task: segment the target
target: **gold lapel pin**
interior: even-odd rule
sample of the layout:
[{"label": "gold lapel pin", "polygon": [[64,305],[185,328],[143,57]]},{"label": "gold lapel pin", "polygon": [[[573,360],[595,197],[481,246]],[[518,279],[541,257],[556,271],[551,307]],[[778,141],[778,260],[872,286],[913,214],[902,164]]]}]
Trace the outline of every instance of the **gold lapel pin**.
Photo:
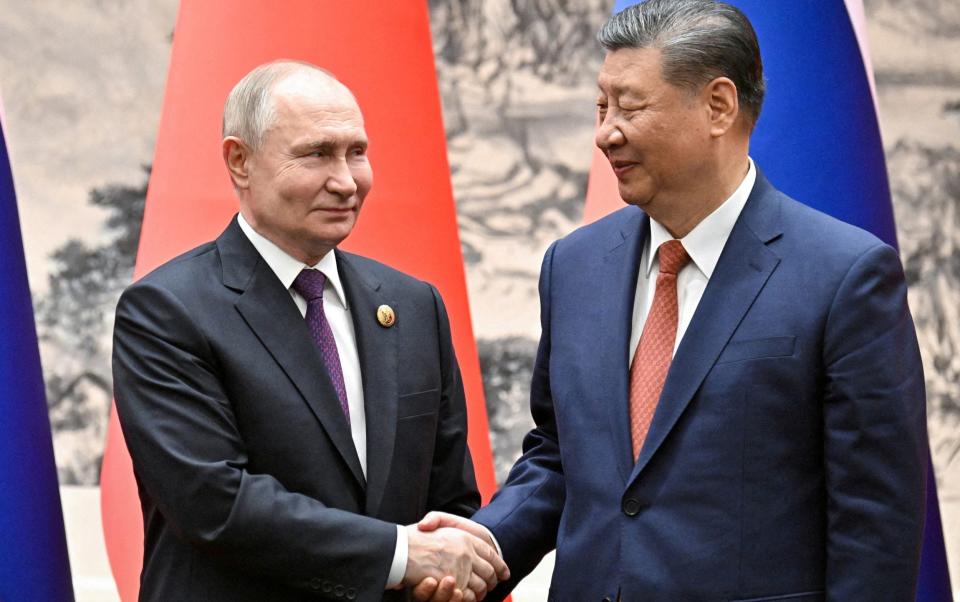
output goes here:
[{"label": "gold lapel pin", "polygon": [[396,316],[394,310],[388,305],[384,304],[379,306],[377,310],[377,318],[379,323],[382,327],[389,328],[395,324],[396,320]]}]

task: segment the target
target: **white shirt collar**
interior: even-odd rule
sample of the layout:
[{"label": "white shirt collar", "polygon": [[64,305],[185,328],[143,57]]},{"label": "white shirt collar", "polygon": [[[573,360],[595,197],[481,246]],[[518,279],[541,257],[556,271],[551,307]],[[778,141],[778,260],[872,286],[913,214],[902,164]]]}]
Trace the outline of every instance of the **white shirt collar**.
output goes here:
[{"label": "white shirt collar", "polygon": [[321,271],[325,276],[327,281],[333,288],[337,299],[343,308],[347,309],[346,298],[339,275],[335,253],[332,250],[322,257],[315,266],[309,266],[289,255],[274,243],[254,230],[244,218],[241,213],[236,218],[241,229],[264,260],[281,282],[285,288],[290,289],[294,281],[301,271],[306,268],[312,268]]},{"label": "white shirt collar", "polygon": [[[680,239],[692,262],[708,279],[711,277],[728,238],[755,184],[757,172],[753,160],[748,157],[749,166],[747,174],[732,195],[698,224],[684,237]],[[654,264],[654,259],[661,244],[674,238],[663,226],[651,218],[645,268],[648,279]]]}]

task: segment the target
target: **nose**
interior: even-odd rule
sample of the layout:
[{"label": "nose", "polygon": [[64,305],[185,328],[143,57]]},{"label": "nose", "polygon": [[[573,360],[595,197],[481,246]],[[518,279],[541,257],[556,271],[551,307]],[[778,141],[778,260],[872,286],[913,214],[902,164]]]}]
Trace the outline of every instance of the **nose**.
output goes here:
[{"label": "nose", "polygon": [[332,171],[327,179],[325,187],[330,192],[346,199],[356,194],[358,187],[345,158],[337,161]]},{"label": "nose", "polygon": [[625,137],[620,129],[614,121],[614,119],[609,113],[600,123],[597,129],[595,140],[596,146],[605,151],[619,146],[625,143]]}]

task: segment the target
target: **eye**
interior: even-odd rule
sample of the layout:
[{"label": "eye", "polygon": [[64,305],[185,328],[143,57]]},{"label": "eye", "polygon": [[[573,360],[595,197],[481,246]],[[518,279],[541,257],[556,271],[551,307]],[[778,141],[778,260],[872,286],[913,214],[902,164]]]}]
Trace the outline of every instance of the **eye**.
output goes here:
[{"label": "eye", "polygon": [[621,109],[628,118],[631,115],[644,112],[648,107],[649,103],[645,101],[639,101],[637,102],[625,103],[621,104]]}]

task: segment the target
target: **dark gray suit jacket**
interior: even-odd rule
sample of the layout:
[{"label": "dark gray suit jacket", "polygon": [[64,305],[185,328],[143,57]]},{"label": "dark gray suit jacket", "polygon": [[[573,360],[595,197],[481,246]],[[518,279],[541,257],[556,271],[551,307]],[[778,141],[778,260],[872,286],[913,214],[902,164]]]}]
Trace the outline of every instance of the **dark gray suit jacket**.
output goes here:
[{"label": "dark gray suit jacket", "polygon": [[[470,515],[480,503],[466,440],[466,413],[463,389],[442,301],[433,287],[368,259],[336,250],[339,268],[354,323],[362,374],[368,437],[368,475],[365,481],[348,426],[306,324],[289,294],[234,221],[219,238],[167,263],[126,289],[118,305],[114,337],[114,374],[117,411],[134,465],[145,523],[145,554],[140,599],[253,601],[315,599],[372,601],[408,597],[403,593],[383,592],[395,548],[396,524],[410,524],[432,509]],[[380,304],[390,304],[398,318],[393,328],[380,327],[375,314]]]}]

